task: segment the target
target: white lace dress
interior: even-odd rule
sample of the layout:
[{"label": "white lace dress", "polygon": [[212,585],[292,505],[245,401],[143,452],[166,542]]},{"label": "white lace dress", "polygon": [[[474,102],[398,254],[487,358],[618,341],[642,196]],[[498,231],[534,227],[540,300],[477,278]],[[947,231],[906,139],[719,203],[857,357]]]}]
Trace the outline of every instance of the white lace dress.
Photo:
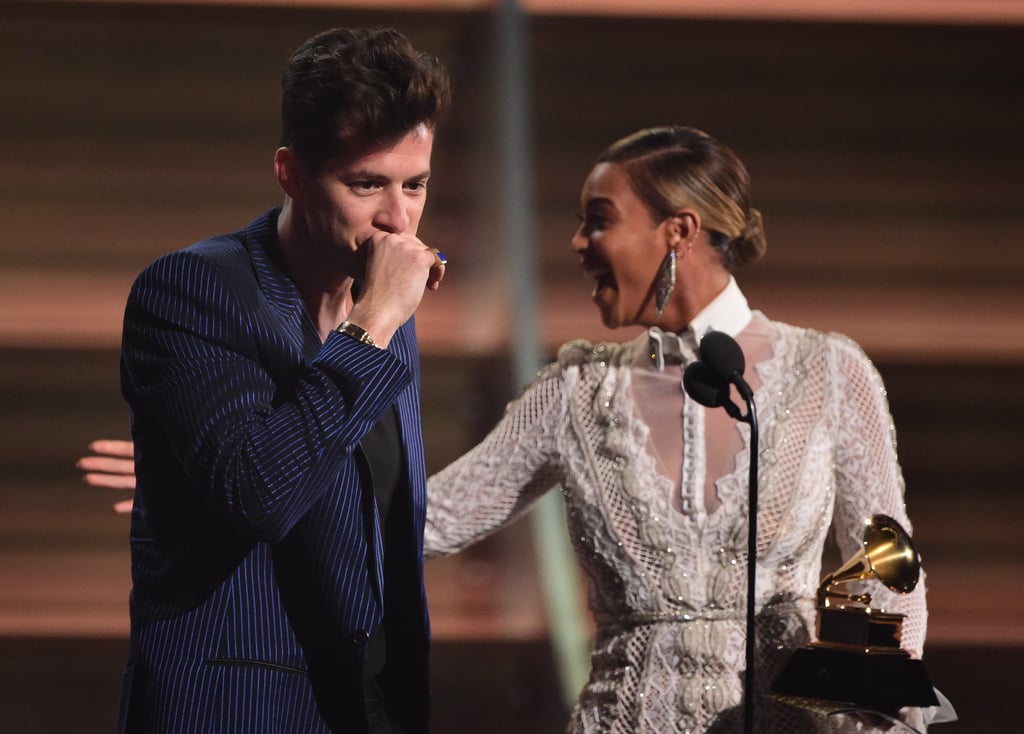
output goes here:
[{"label": "white lace dress", "polygon": [[[570,343],[507,410],[502,420],[480,445],[430,479],[426,539],[428,556],[455,552],[520,515],[538,496],[559,483],[565,500],[572,543],[590,582],[589,604],[597,625],[590,679],[578,697],[569,732],[673,733],[741,731],[745,659],[748,427],[683,397],[679,367],[652,368],[647,333],[626,344]],[[858,550],[866,519],[878,512],[892,516],[909,531],[893,428],[881,379],[863,352],[849,339],[773,322],[757,312],[736,339],[745,351],[760,425],[756,662],[757,687],[763,694],[795,648],[812,640],[815,620],[814,597],[821,575],[822,551],[831,528],[844,559]],[[873,606],[904,614],[903,647],[919,655],[924,639],[926,616],[923,578],[913,593],[898,597],[879,583],[870,584]],[[849,730],[835,721],[806,713],[758,695],[755,706],[758,734]]]}]

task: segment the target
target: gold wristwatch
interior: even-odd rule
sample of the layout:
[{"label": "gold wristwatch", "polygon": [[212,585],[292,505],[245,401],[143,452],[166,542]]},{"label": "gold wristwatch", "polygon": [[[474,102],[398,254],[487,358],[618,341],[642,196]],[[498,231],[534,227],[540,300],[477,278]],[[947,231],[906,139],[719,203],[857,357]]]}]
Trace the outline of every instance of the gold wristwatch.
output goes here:
[{"label": "gold wristwatch", "polygon": [[370,334],[363,328],[353,323],[345,320],[334,330],[339,333],[343,334],[360,342],[375,347],[377,346]]}]

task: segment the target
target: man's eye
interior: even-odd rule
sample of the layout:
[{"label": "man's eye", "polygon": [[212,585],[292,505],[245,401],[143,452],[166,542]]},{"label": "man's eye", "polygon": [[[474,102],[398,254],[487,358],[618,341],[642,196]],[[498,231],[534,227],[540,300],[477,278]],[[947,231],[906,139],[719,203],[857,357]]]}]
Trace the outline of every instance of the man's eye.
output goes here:
[{"label": "man's eye", "polygon": [[367,193],[373,191],[379,187],[377,183],[372,181],[355,181],[349,183],[349,187],[357,193]]},{"label": "man's eye", "polygon": [[413,181],[415,182],[410,182],[405,185],[406,189],[413,192],[420,192],[425,191],[427,185],[426,181]]}]

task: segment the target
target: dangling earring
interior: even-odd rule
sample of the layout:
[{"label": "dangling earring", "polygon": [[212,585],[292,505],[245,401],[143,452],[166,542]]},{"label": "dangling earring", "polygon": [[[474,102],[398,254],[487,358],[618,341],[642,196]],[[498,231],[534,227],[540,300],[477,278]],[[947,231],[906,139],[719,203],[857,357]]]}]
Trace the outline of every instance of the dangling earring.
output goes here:
[{"label": "dangling earring", "polygon": [[657,319],[660,321],[673,291],[676,277],[676,261],[677,255],[675,249],[671,249],[659,267],[655,285],[655,302]]}]

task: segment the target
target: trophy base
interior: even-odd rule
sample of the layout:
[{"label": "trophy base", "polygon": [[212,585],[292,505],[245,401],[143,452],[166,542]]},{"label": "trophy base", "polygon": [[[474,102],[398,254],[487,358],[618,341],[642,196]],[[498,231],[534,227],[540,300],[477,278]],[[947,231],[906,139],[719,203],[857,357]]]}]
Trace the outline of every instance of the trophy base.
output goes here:
[{"label": "trophy base", "polygon": [[865,652],[875,654],[907,654],[900,647],[903,615],[856,607],[851,608],[841,607],[836,608],[818,607],[817,637],[819,642],[813,643],[814,646],[826,646]]},{"label": "trophy base", "polygon": [[846,704],[895,716],[903,706],[925,707],[939,705],[922,661],[910,658],[906,651],[898,650],[894,653],[874,654],[822,645],[813,645],[798,649],[773,684],[772,692],[781,698],[815,699]]}]

